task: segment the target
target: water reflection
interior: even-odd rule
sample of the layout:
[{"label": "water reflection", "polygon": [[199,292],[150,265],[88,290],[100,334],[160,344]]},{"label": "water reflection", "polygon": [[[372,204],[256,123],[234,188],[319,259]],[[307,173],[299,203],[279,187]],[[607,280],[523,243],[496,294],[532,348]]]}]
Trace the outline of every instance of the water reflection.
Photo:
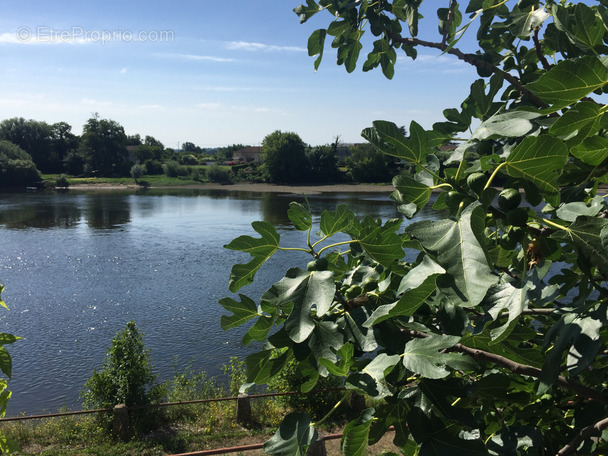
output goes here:
[{"label": "water reflection", "polygon": [[9,203],[4,198],[0,198],[0,224],[6,228],[13,229],[40,228],[40,229],[57,228],[70,228],[77,225],[80,221],[82,216],[82,211],[78,201],[67,199],[64,204],[52,204],[48,197],[33,197],[29,195],[22,197],[15,195],[11,199]]},{"label": "water reflection", "polygon": [[128,200],[128,195],[113,195],[93,194],[87,196],[86,215],[88,227],[99,229],[114,229],[131,222],[130,207]]}]

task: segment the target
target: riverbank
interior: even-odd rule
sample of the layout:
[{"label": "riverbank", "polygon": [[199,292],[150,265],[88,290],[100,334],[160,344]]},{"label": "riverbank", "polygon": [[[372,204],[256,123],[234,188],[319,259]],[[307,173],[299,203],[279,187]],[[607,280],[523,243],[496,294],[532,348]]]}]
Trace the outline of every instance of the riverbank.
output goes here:
[{"label": "riverbank", "polygon": [[[203,183],[199,184],[190,184],[177,187],[171,186],[154,186],[150,188],[159,189],[171,188],[213,190],[240,191],[278,193],[304,194],[337,193],[389,193],[394,191],[394,186],[386,184],[342,184],[320,185],[284,185],[264,183],[241,183],[225,185],[212,183]],[[79,190],[115,190],[119,189],[132,190],[142,189],[142,187],[132,184],[98,183],[73,184],[68,189]]]}]

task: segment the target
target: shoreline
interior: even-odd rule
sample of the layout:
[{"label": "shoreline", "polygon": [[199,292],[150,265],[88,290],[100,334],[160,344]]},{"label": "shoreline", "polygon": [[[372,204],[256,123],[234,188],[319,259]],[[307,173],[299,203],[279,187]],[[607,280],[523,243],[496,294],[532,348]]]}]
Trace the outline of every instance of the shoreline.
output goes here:
[{"label": "shoreline", "polygon": [[[211,183],[198,184],[179,186],[152,186],[148,189],[193,189],[208,190],[241,191],[264,193],[316,194],[327,193],[390,193],[396,189],[390,184],[340,184],[318,185],[284,185],[264,183],[240,183],[227,185]],[[66,189],[71,190],[138,190],[143,188],[133,184],[124,185],[114,184],[94,183],[96,184],[81,184],[71,185]]]}]

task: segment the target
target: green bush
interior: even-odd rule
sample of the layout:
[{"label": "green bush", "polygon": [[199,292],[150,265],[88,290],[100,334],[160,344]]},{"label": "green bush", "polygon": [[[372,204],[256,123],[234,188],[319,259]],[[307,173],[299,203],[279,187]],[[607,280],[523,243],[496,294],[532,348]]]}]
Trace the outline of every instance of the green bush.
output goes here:
[{"label": "green bush", "polygon": [[18,146],[8,141],[2,140],[0,143],[0,187],[24,187],[40,181],[40,175],[30,155]]},{"label": "green bush", "polygon": [[146,166],[141,164],[135,164],[131,167],[130,171],[130,175],[134,180],[137,185],[139,179],[145,174],[146,170]]},{"label": "green bush", "polygon": [[135,405],[141,405],[153,403],[159,399],[161,390],[156,383],[156,377],[153,373],[149,359],[149,351],[145,349],[141,334],[133,321],[129,321],[124,330],[115,335],[107,352],[103,367],[100,371],[94,371],[92,377],[88,379],[84,385],[85,389],[81,394],[85,408],[102,408],[114,406],[118,404]]},{"label": "green bush", "polygon": [[158,160],[154,160],[150,159],[145,161],[146,170],[145,174],[150,175],[160,175],[164,173],[164,171],[163,164]]},{"label": "green bush", "polygon": [[188,170],[185,166],[181,166],[177,161],[171,160],[166,162],[163,166],[163,171],[167,177],[175,177],[184,176],[188,175]]},{"label": "green bush", "polygon": [[230,173],[229,171],[216,164],[212,164],[214,165],[209,166],[206,172],[209,181],[223,184],[231,182]]},{"label": "green bush", "polygon": [[61,188],[66,188],[69,186],[69,182],[67,176],[63,174],[62,174],[56,179],[55,186]]}]

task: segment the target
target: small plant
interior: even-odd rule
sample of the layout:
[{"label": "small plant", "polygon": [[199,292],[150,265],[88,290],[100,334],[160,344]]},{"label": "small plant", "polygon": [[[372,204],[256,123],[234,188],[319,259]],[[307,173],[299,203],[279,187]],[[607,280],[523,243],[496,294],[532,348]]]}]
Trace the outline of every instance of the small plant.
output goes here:
[{"label": "small plant", "polygon": [[65,188],[69,187],[69,182],[67,176],[63,174],[62,174],[56,179],[55,186],[55,187],[60,188]]},{"label": "small plant", "polygon": [[207,170],[206,174],[209,181],[217,183],[225,184],[231,182],[230,175],[229,171],[216,164],[212,164]]},{"label": "small plant", "polygon": [[[209,377],[205,371],[195,372],[189,364],[182,373],[178,373],[176,367],[173,377],[163,385],[167,402],[173,402],[188,401],[215,398],[224,397],[224,389],[215,378]],[[195,422],[203,417],[211,414],[212,404],[190,404],[192,405],[175,406],[167,408],[165,412],[165,417],[167,421],[180,421]]]},{"label": "small plant", "polygon": [[[141,334],[133,321],[128,322],[125,329],[115,335],[108,350],[103,367],[100,371],[94,371],[92,377],[87,380],[84,386],[85,390],[81,392],[84,408],[108,408],[119,404],[134,405],[144,405],[159,401],[163,389],[156,382],[156,377],[153,373],[149,360],[149,351],[145,349]],[[148,424],[143,415],[138,413],[131,416],[133,422],[138,426]],[[100,419],[105,426],[109,427],[108,417],[100,414]]]},{"label": "small plant", "polygon": [[163,171],[167,177],[173,177],[184,176],[188,174],[188,170],[185,166],[181,166],[177,161],[171,160],[166,162],[163,166]]},{"label": "small plant", "polygon": [[146,166],[141,164],[135,164],[131,167],[130,172],[131,176],[134,180],[137,185],[138,183],[138,179],[140,179],[146,172]]}]

